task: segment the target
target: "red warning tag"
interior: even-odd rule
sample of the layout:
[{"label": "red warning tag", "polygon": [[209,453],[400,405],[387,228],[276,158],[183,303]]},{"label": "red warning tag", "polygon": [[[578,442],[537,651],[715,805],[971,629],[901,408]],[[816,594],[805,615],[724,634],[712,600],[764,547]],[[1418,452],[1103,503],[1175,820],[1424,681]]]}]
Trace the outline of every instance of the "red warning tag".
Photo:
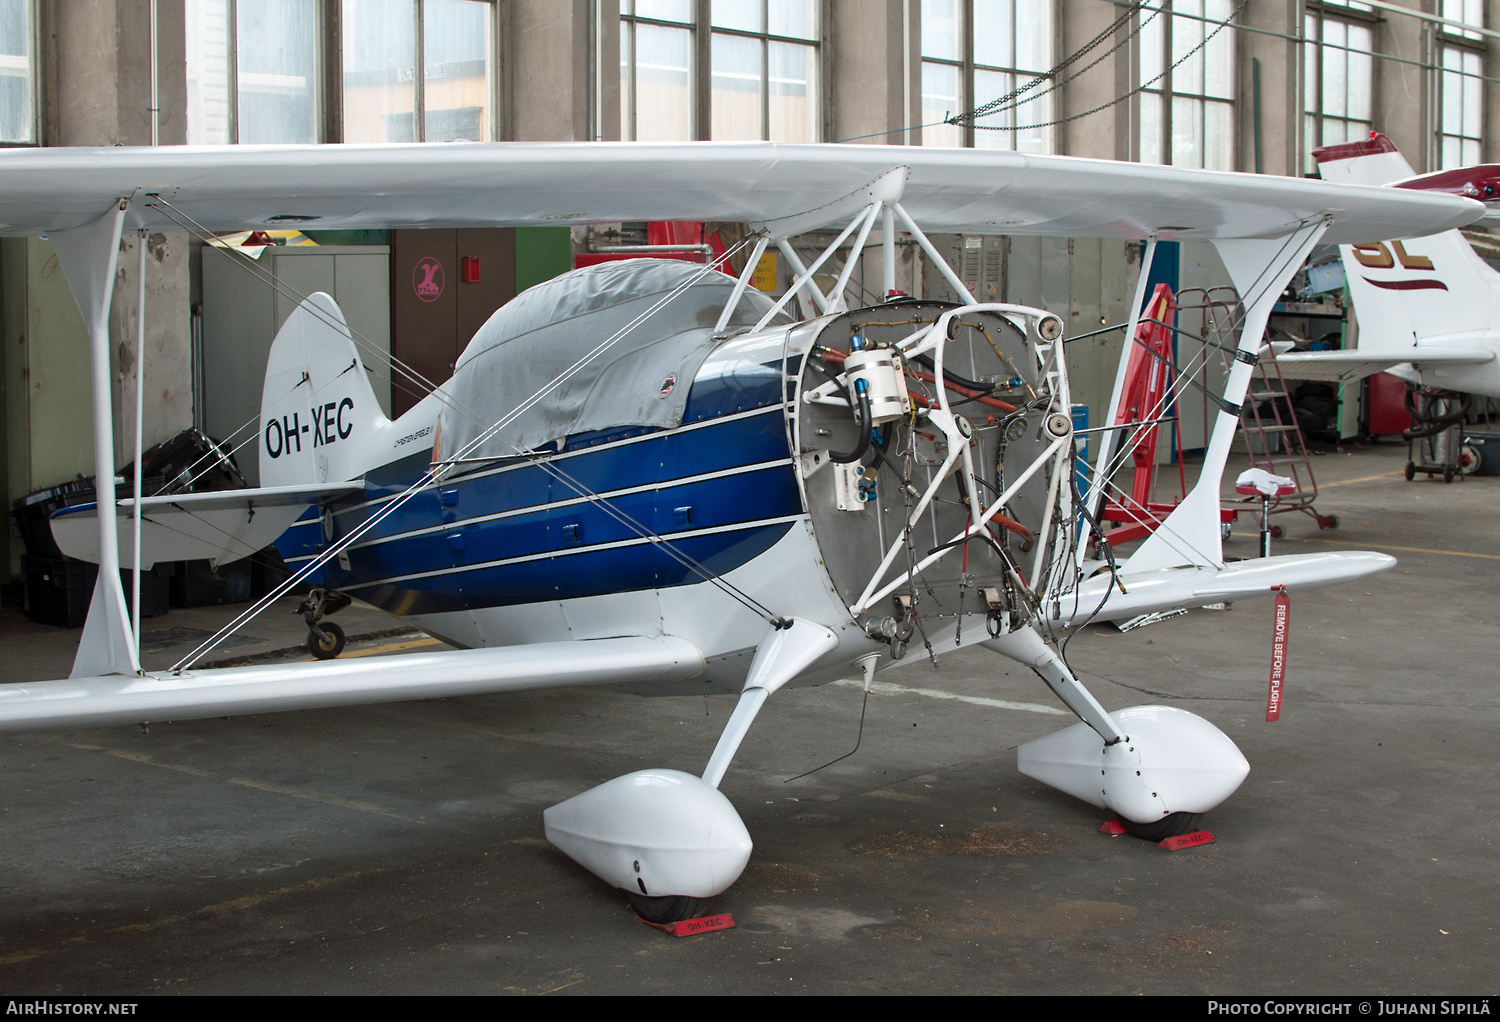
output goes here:
[{"label": "red warning tag", "polygon": [[1266,720],[1275,721],[1279,719],[1283,696],[1283,686],[1286,664],[1290,598],[1283,586],[1276,597],[1274,619],[1271,665]]},{"label": "red warning tag", "polygon": [[718,914],[716,915],[677,922],[666,927],[666,932],[675,937],[685,937],[718,930],[725,930],[735,926],[732,916],[728,914]]},{"label": "red warning tag", "polygon": [[1123,835],[1128,833],[1127,828],[1118,820],[1111,820],[1104,823],[1099,829],[1100,833],[1111,835]]},{"label": "red warning tag", "polygon": [[1205,829],[1170,838],[1158,842],[1159,847],[1171,851],[1213,843],[1214,835]]}]

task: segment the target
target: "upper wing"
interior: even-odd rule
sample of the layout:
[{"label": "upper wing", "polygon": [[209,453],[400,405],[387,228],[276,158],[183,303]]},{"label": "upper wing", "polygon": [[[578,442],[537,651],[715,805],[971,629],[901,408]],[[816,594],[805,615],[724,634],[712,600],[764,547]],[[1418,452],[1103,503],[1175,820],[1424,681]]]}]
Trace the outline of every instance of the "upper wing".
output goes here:
[{"label": "upper wing", "polygon": [[1343,351],[1298,352],[1279,355],[1276,359],[1283,376],[1293,379],[1327,382],[1349,382],[1404,364],[1433,367],[1483,364],[1494,360],[1494,353],[1475,346],[1443,345],[1425,345],[1408,350],[1406,358],[1394,357],[1396,353],[1380,352],[1363,352],[1358,349]]},{"label": "upper wing", "polygon": [[925,231],[1140,238],[1154,232],[1166,239],[1279,237],[1311,219],[1329,216],[1335,221],[1323,241],[1339,244],[1424,235],[1469,223],[1483,214],[1482,204],[1457,196],[1289,178],[973,149],[756,143],[453,143],[449,144],[180,147],[44,148],[0,151],[0,234],[27,235],[70,229],[91,222],[120,199],[130,200],[125,229],[224,231],[287,225],[321,229],[538,225],[629,220],[716,220],[767,222],[826,209],[829,223],[846,213],[843,201],[897,169],[905,174],[901,203]]},{"label": "upper wing", "polygon": [[198,718],[417,699],[427,699],[575,685],[684,679],[700,676],[705,666],[701,653],[694,644],[676,637],[624,637],[307,663],[186,671],[180,674],[72,678],[68,680],[0,685],[0,731],[21,731]]}]

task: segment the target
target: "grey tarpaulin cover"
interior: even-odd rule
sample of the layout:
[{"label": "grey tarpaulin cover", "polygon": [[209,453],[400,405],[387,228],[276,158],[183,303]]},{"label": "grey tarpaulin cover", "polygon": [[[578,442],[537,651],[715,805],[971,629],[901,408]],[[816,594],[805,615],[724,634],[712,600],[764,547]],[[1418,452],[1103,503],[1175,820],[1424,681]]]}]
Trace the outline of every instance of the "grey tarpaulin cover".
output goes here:
[{"label": "grey tarpaulin cover", "polygon": [[[680,424],[694,374],[715,345],[710,335],[735,283],[730,276],[679,260],[629,259],[580,269],[530,288],[497,311],[476,334],[459,359],[452,380],[442,388],[454,401],[443,417],[442,458],[508,457],[574,434],[629,424],[668,428]],[[471,442],[596,347],[618,333],[615,342],[508,425],[474,450],[466,450]],[[772,306],[769,297],[748,288],[730,324],[751,326]],[[668,294],[701,274],[696,282],[651,312]],[[481,421],[476,422],[457,409],[472,409]],[[675,385],[662,393],[668,375],[675,376]]]}]

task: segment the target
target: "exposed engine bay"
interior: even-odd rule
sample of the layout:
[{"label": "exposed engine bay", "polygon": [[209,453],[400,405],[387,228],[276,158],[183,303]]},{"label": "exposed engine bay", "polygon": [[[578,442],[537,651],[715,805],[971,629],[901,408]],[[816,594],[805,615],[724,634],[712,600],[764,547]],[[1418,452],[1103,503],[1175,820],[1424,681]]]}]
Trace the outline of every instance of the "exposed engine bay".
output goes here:
[{"label": "exposed engine bay", "polygon": [[892,657],[899,659],[917,628],[925,640],[961,637],[961,629],[982,622],[994,636],[1041,616],[1041,593],[1074,580],[1071,420],[1058,319],[1042,310],[1010,306],[957,306],[933,302],[903,302],[841,314],[823,322],[801,359],[793,440],[806,500],[828,572],[844,603],[872,638],[890,640]]}]

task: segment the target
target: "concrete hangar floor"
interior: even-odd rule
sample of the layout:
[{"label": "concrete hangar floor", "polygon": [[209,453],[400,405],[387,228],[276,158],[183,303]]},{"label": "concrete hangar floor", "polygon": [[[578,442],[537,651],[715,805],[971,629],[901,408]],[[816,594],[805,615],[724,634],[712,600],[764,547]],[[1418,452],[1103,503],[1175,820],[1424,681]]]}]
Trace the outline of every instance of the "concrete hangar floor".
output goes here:
[{"label": "concrete hangar floor", "polygon": [[[1123,634],[1106,625],[1084,629],[1067,654],[1107,708],[1162,701],[1206,715],[1237,741],[1254,767],[1242,790],[1205,820],[1217,842],[1171,854],[1143,841],[1097,833],[1105,815],[1015,773],[1014,747],[1070,723],[1034,676],[979,650],[894,672],[872,697],[860,752],[810,777],[784,781],[852,748],[861,702],[856,685],[783,692],[770,701],[723,783],[757,843],[749,870],[714,906],[739,923],[729,931],[676,940],[638,923],[618,896],[543,841],[541,809],[603,780],[641,766],[701,769],[734,702],[727,698],[644,699],[604,689],[511,695],[1,738],[0,987],[24,993],[734,993],[1473,994],[1494,992],[1500,791],[1492,744],[1500,723],[1496,671],[1500,477],[1405,482],[1405,445],[1389,444],[1318,457],[1319,508],[1342,519],[1335,534],[1288,514],[1281,551],[1336,545],[1394,552],[1398,568],[1363,584],[1294,597],[1285,708],[1279,723],[1264,723],[1272,602],[1244,601],[1227,612],[1199,611]],[[65,675],[78,632],[30,624],[8,607],[0,621],[0,656],[9,682]],[[429,648],[421,635],[378,635],[395,623],[375,611],[350,609],[351,652]],[[299,620],[276,612],[253,622],[235,656],[255,656],[302,641]],[[1247,521],[1227,543],[1230,555],[1254,556],[1257,539]],[[147,630],[203,627],[197,611],[174,611]]]}]

